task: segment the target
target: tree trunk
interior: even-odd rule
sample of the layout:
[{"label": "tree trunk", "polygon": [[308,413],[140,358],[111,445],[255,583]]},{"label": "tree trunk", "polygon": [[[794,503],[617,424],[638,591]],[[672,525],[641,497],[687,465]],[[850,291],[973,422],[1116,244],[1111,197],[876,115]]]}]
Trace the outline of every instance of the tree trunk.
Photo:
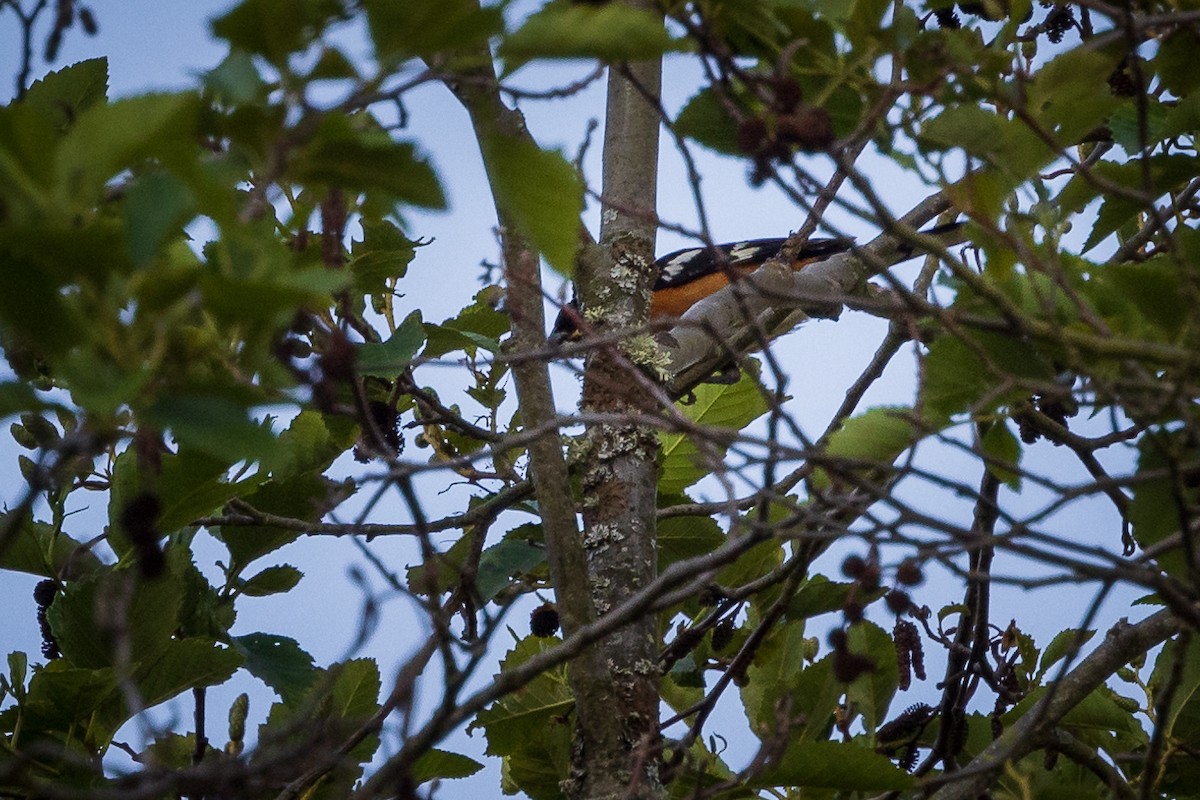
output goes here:
[{"label": "tree trunk", "polygon": [[[647,97],[658,98],[661,80],[661,60],[611,68],[609,76],[604,151],[602,219],[599,256],[581,263],[579,281],[583,307],[599,329],[643,326],[648,319],[650,293],[654,280],[655,205],[660,114]],[[653,430],[633,424],[590,424],[583,477],[585,542],[594,604],[600,615],[654,579],[656,572],[655,520],[658,440]],[[579,752],[576,798],[656,798],[664,796],[658,773],[659,640],[656,615],[647,615],[599,643],[602,659],[610,670],[614,704],[608,721],[621,741],[620,752]],[[651,409],[654,401],[637,361],[647,339],[636,344],[598,349],[589,356],[585,372],[582,405],[584,412],[633,415]]]}]

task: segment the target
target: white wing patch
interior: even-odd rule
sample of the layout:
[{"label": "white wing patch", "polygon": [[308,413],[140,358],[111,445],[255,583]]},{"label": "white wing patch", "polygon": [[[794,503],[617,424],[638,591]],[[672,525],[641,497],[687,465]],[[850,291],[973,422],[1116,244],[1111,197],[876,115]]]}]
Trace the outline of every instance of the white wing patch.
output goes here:
[{"label": "white wing patch", "polygon": [[764,249],[760,243],[752,242],[739,242],[729,247],[728,252],[728,256],[731,263],[736,263],[754,260],[759,252]]}]

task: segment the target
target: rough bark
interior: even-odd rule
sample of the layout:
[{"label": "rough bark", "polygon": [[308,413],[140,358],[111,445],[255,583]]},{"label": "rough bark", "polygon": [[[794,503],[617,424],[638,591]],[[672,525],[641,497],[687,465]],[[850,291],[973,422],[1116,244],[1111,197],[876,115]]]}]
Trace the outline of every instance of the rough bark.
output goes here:
[{"label": "rough bark", "polygon": [[[584,311],[597,327],[637,327],[648,319],[650,290],[654,280],[655,205],[659,125],[657,112],[643,94],[658,95],[661,78],[661,62],[647,62],[612,68],[609,73],[604,151],[603,192],[604,201],[598,258],[581,260],[579,282]],[[597,424],[588,427],[583,481],[585,538],[593,601],[598,614],[616,606],[653,580],[656,572],[655,521],[658,443],[654,431],[643,426]],[[652,798],[664,796],[656,770],[659,692],[657,623],[654,615],[646,615],[602,640],[598,646],[611,676],[614,700],[609,723],[622,743],[619,752],[581,751],[577,757],[576,798]],[[589,356],[585,372],[582,406],[584,411],[617,414],[646,411],[655,402],[636,375],[639,345],[636,339],[618,348],[600,348]]]}]

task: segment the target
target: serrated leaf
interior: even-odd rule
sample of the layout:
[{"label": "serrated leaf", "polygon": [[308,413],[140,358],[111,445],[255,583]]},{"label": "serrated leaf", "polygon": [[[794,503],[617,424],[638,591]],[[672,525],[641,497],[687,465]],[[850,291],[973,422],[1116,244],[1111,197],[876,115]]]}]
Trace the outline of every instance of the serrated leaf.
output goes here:
[{"label": "serrated leaf", "polygon": [[872,734],[884,720],[898,684],[898,668],[895,645],[890,635],[872,622],[864,620],[850,626],[848,632],[848,647],[852,652],[869,657],[875,664],[874,670],[866,671],[847,686],[847,698],[862,715],[864,728]]},{"label": "serrated leaf", "polygon": [[[0,557],[0,568],[21,572],[48,578],[84,576],[101,566],[101,562],[90,549],[64,532],[56,532],[51,524],[25,519],[13,529]],[[9,524],[9,515],[17,512],[8,512],[0,516],[0,524]]]},{"label": "serrated leaf", "polygon": [[294,639],[265,633],[253,633],[232,638],[234,645],[243,656],[245,669],[277,692],[286,704],[295,703],[312,684],[317,672],[311,656],[301,648]]},{"label": "serrated leaf", "polygon": [[[510,755],[521,752],[530,731],[553,724],[553,720],[564,716],[573,708],[574,699],[567,685],[565,667],[560,665],[541,674],[523,687],[497,701],[478,714],[470,729],[483,728],[488,741],[487,754],[492,755]],[[500,671],[510,670],[558,643],[557,637],[530,637],[519,642],[504,656]]]},{"label": "serrated leaf", "polygon": [[659,520],[657,527],[657,537],[660,572],[672,563],[705,554],[721,546],[726,540],[725,534],[715,520],[709,517],[672,517]]},{"label": "serrated leaf", "polygon": [[881,587],[872,592],[864,592],[861,585],[856,583],[830,581],[825,576],[817,574],[806,580],[788,600],[786,614],[789,619],[800,620],[843,609],[852,593],[860,604],[865,606],[883,596],[886,590]]},{"label": "serrated leaf", "polygon": [[[103,607],[103,598],[116,589],[110,582],[133,578],[132,573],[104,571],[81,581],[69,582],[63,592],[56,596],[47,614],[53,632],[65,658],[74,666],[90,669],[100,669],[114,666],[114,648],[116,644],[111,633],[97,617],[97,609]],[[169,578],[153,581],[137,581],[128,603],[124,623],[129,651],[136,664],[144,665],[156,659],[168,646],[177,627],[182,601],[183,584]]]},{"label": "serrated leaf", "polygon": [[165,649],[154,662],[145,664],[138,672],[137,683],[141,697],[149,707],[166,701],[182,692],[193,688],[219,685],[229,679],[243,663],[243,658],[235,649],[219,645],[211,640],[192,637],[184,639],[170,641]]},{"label": "serrated leaf", "polygon": [[419,155],[413,143],[395,141],[382,131],[357,131],[342,117],[335,115],[326,119],[321,129],[296,157],[292,165],[296,180],[362,190],[379,190],[399,202],[422,207],[440,209],[445,207],[445,197],[439,180],[431,165]]},{"label": "serrated leaf", "polygon": [[[780,722],[777,710],[780,704],[796,697],[797,682],[805,669],[805,662],[813,653],[802,622],[776,625],[756,652],[752,663],[746,673],[746,682],[740,693],[751,731],[762,740],[768,741],[781,734],[777,728]],[[833,709],[832,700],[828,712]]]},{"label": "serrated leaf", "polygon": [[483,769],[483,765],[468,756],[435,748],[431,748],[414,761],[408,776],[415,786],[436,779],[457,779],[470,776]]},{"label": "serrated leaf", "polygon": [[418,247],[428,243],[410,240],[399,227],[390,221],[385,220],[377,223],[363,222],[363,240],[352,242],[349,268],[353,274],[355,290],[363,294],[383,294],[387,289],[387,282],[391,279],[398,279],[404,277]]},{"label": "serrated leaf", "polygon": [[23,105],[40,113],[60,132],[65,131],[80,114],[89,108],[106,100],[108,77],[108,61],[102,57],[82,61],[52,72],[33,82],[21,101]]},{"label": "serrated leaf", "polygon": [[73,199],[79,207],[93,206],[106,182],[120,171],[154,155],[161,157],[191,151],[194,146],[198,101],[194,94],[146,94],[92,107],[81,115],[60,146],[57,165],[58,184],[64,200]]},{"label": "serrated leaf", "polygon": [[[754,379],[749,374],[742,374],[734,385],[702,384],[694,390],[692,403],[676,403],[677,410],[696,424],[712,430],[713,438],[719,440],[722,436],[737,432],[766,412],[768,406]],[[712,472],[712,468],[702,460],[700,447],[686,434],[663,433],[659,435],[662,449],[660,464],[659,494],[676,494]],[[723,455],[724,448],[710,442],[709,446],[714,450],[714,458]]]},{"label": "serrated leaf", "polygon": [[485,163],[501,213],[541,254],[554,269],[566,276],[572,275],[575,253],[580,241],[580,215],[583,209],[583,186],[573,166],[558,152],[542,150],[530,140],[496,135],[484,141]]},{"label": "serrated leaf", "polygon": [[546,553],[544,547],[539,547],[519,537],[506,536],[502,541],[484,550],[480,557],[476,581],[477,590],[484,601],[490,601],[511,582],[512,578],[530,571],[546,563]]},{"label": "serrated leaf", "polygon": [[425,332],[419,311],[415,311],[408,315],[384,343],[367,343],[358,346],[356,356],[356,366],[360,374],[393,379],[405,370],[425,341]]}]

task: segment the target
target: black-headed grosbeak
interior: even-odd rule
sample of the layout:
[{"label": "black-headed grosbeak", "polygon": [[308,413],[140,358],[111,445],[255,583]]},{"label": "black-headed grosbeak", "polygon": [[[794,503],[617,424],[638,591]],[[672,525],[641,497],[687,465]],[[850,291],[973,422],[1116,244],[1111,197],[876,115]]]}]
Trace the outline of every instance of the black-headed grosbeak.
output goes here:
[{"label": "black-headed grosbeak", "polygon": [[[754,272],[768,260],[778,255],[787,238],[766,238],[722,244],[714,248],[700,247],[684,248],[665,255],[655,261],[658,276],[652,290],[650,318],[679,317],[699,301],[725,287],[732,281]],[[792,269],[797,271],[809,264],[848,250],[854,240],[846,238],[810,239],[793,260]],[[550,336],[551,341],[560,342],[577,337],[580,313],[574,300],[559,312]]]},{"label": "black-headed grosbeak", "polygon": [[[679,317],[699,301],[725,287],[732,281],[752,273],[770,259],[779,255],[787,238],[766,238],[718,245],[714,248],[696,247],[681,249],[660,257],[655,263],[658,273],[652,292],[650,318]],[[809,238],[792,260],[791,267],[797,272],[810,264],[850,250],[854,243],[853,238]],[[578,337],[581,318],[575,300],[560,310],[550,336],[551,342],[562,342]],[[951,223],[926,230],[924,234],[939,234],[960,228],[962,223]],[[898,253],[901,261],[916,252],[916,247],[901,247]]]}]

